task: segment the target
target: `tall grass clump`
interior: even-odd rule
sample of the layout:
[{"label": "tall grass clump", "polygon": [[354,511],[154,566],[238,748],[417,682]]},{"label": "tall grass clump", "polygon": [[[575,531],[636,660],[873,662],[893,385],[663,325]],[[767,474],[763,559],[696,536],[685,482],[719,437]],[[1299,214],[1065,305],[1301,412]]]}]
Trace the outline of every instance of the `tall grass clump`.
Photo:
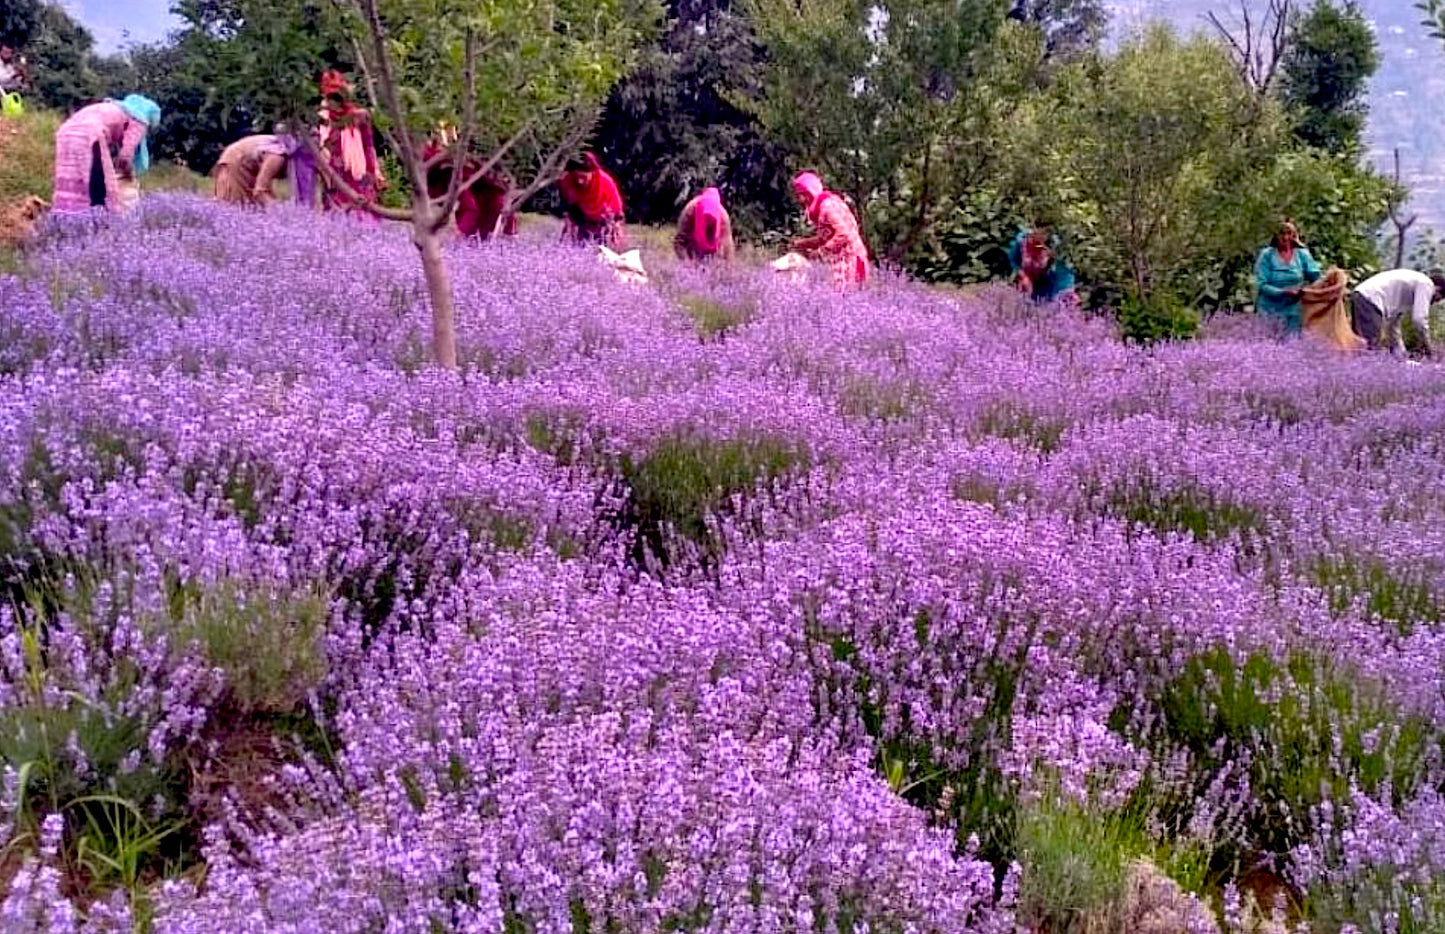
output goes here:
[{"label": "tall grass clump", "polygon": [[61,121],[61,114],[41,109],[29,109],[19,118],[0,118],[0,204],[14,202],[31,196],[49,200],[54,180],[54,138]]},{"label": "tall grass clump", "polygon": [[1056,788],[1028,798],[1018,809],[1014,834],[1023,871],[1019,891],[1018,919],[1032,930],[1092,934],[1129,934],[1138,930],[1207,931],[1213,926],[1213,910],[1197,897],[1206,891],[1208,853],[1199,846],[1151,838],[1147,811],[1136,804],[1114,809],[1063,794]]},{"label": "tall grass clump", "polygon": [[757,313],[757,305],[747,298],[729,302],[705,295],[687,294],[677,300],[680,308],[692,319],[698,335],[703,340],[723,337],[746,325]]},{"label": "tall grass clump", "polygon": [[756,492],[765,495],[774,484],[807,471],[810,461],[806,450],[784,439],[764,436],[717,439],[687,434],[675,434],[662,439],[639,457],[624,457],[619,471],[629,493],[621,523],[634,531],[633,558],[642,567],[659,561],[665,567],[681,555],[679,546],[694,546],[705,565],[715,564],[727,545],[713,524],[718,517],[736,516]]},{"label": "tall grass clump", "polygon": [[1194,778],[1177,789],[1177,798],[1165,809],[1166,819],[1186,827],[1221,780],[1237,781],[1248,791],[1239,820],[1241,833],[1217,851],[1214,871],[1237,871],[1268,855],[1279,861],[1312,838],[1321,808],[1346,807],[1355,793],[1388,795],[1400,802],[1420,790],[1437,759],[1445,736],[1425,718],[1398,708],[1382,686],[1331,659],[1299,651],[1282,660],[1258,651],[1239,660],[1222,647],[1192,658],[1156,698],[1160,720],[1153,735],[1140,740],[1186,755]]}]

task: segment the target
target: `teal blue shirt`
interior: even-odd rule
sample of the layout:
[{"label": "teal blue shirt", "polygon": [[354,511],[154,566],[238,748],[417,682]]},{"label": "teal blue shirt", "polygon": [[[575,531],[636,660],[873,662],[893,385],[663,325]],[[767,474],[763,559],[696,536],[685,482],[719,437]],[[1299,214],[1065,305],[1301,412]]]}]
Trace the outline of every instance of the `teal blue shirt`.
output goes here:
[{"label": "teal blue shirt", "polygon": [[1273,246],[1268,246],[1259,254],[1255,267],[1257,294],[1256,307],[1258,312],[1283,324],[1287,331],[1299,331],[1301,327],[1299,299],[1285,294],[1287,290],[1301,287],[1319,279],[1322,273],[1320,265],[1304,247],[1296,247],[1291,262],[1286,263]]},{"label": "teal blue shirt", "polygon": [[[1053,251],[1054,259],[1045,273],[1032,279],[1032,298],[1039,302],[1048,302],[1056,300],[1064,293],[1074,289],[1076,285],[1076,277],[1074,272],[1060,257],[1060,246],[1058,237],[1053,237],[1048,247]],[[1023,266],[1023,247],[1029,235],[1028,229],[1020,232],[1011,243],[1008,254],[1013,272],[1018,273]]]}]

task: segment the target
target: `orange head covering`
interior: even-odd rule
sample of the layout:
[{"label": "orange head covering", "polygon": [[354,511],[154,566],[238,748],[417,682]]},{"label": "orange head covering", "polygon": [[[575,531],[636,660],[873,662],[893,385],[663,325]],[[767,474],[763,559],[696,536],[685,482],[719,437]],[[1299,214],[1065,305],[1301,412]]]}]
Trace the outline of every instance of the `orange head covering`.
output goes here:
[{"label": "orange head covering", "polygon": [[334,70],[328,70],[321,75],[319,83],[322,97],[329,97],[335,95],[349,95],[352,89],[348,80],[341,72]]},{"label": "orange head covering", "polygon": [[700,196],[694,214],[694,224],[693,237],[696,247],[703,253],[716,253],[721,247],[721,231],[725,210],[723,206],[719,189],[715,187],[708,187]]},{"label": "orange head covering", "polygon": [[[559,182],[559,189],[564,200],[575,207],[591,221],[600,221],[608,217],[623,218],[624,206],[617,183],[603,168],[595,155],[589,151],[583,155],[584,168],[570,172]],[[583,175],[587,176],[586,181],[581,180]]]}]

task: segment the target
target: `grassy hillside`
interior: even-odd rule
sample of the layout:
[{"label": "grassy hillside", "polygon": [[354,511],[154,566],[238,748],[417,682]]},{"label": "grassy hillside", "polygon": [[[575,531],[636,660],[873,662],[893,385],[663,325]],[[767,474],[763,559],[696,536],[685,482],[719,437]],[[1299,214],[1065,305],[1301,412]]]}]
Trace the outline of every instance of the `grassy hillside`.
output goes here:
[{"label": "grassy hillside", "polygon": [[60,116],[52,111],[29,112],[17,119],[0,119],[0,205],[33,196],[49,199],[51,191],[55,132],[60,122]]},{"label": "grassy hillside", "polygon": [[[59,113],[43,111],[29,111],[19,119],[0,119],[0,208],[33,195],[49,200],[52,192],[55,133],[62,119]],[[141,183],[145,191],[172,190],[199,191],[208,185],[206,178],[181,166],[168,163],[156,163]]]}]

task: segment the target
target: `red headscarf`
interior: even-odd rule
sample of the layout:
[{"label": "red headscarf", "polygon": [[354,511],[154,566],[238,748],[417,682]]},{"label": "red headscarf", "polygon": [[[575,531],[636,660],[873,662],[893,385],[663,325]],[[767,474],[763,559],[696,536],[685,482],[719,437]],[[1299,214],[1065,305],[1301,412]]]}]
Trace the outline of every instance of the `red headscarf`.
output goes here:
[{"label": "red headscarf", "polygon": [[[625,209],[617,183],[601,166],[596,156],[589,152],[584,154],[583,159],[587,169],[567,173],[558,184],[564,201],[576,207],[590,221],[600,221],[608,217],[622,218]],[[583,173],[590,176],[584,184],[579,177]]]},{"label": "red headscarf", "polygon": [[343,74],[335,70],[328,70],[321,75],[319,83],[321,94],[323,98],[335,95],[349,96],[351,92],[351,85]]},{"label": "red headscarf", "polygon": [[720,249],[721,239],[720,234],[725,213],[719,190],[715,187],[708,187],[700,196],[694,212],[694,225],[693,238],[698,251],[709,254],[715,253]]},{"label": "red headscarf", "polygon": [[1032,279],[1047,272],[1053,261],[1053,253],[1047,244],[1036,243],[1032,237],[1026,237],[1021,250],[1021,270]]}]

